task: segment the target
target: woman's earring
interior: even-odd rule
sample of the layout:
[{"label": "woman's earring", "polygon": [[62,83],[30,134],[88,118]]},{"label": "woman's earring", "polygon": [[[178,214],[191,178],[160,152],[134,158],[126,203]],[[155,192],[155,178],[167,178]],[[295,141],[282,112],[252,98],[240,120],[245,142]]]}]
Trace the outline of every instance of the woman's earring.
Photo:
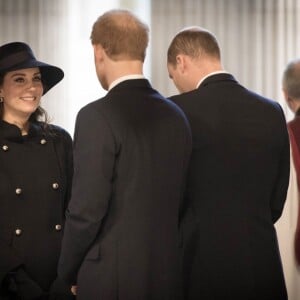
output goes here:
[{"label": "woman's earring", "polygon": [[3,103],[4,101],[4,97],[0,97],[0,103]]}]

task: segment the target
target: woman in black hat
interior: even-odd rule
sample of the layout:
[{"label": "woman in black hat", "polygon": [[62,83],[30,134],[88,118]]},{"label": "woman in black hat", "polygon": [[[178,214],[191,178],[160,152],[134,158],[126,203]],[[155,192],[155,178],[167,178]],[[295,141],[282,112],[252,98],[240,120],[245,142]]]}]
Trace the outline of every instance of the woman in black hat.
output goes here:
[{"label": "woman in black hat", "polygon": [[64,213],[69,198],[72,172],[72,143],[70,135],[60,127],[48,124],[46,113],[40,106],[41,97],[62,79],[64,75],[62,70],[54,66],[38,61],[27,44],[19,42],[14,42],[0,46],[0,284],[0,299],[72,299],[69,289],[55,279],[56,275],[57,261],[59,256],[64,220]]}]

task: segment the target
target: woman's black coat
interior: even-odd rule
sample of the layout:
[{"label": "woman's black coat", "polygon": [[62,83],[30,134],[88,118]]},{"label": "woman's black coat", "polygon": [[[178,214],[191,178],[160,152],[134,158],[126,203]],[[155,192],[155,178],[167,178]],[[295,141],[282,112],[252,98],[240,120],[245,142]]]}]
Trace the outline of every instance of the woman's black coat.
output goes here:
[{"label": "woman's black coat", "polygon": [[0,120],[0,258],[0,282],[11,271],[19,267],[23,268],[26,272],[44,291],[48,291],[56,275],[57,263],[60,251],[64,219],[64,213],[69,197],[72,173],[72,141],[70,135],[59,127],[50,124],[48,130],[43,129],[42,123],[31,124],[28,136],[22,136],[19,129],[13,125]]}]

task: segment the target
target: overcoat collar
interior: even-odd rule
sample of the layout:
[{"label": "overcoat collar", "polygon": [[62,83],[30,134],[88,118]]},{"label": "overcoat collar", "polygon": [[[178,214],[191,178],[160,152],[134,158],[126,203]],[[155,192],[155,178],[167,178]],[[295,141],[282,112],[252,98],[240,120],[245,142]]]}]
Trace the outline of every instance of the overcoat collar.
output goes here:
[{"label": "overcoat collar", "polygon": [[[24,136],[22,136],[20,129],[15,125],[5,122],[7,121],[0,120],[0,138],[16,142],[21,142],[24,140]],[[30,123],[29,131],[27,137],[33,137],[37,136],[41,134],[41,128],[39,124]]]},{"label": "overcoat collar", "polygon": [[221,73],[219,74],[215,74],[208,77],[202,82],[198,88],[199,89],[208,85],[218,83],[222,81],[231,81],[237,83],[238,83],[236,79],[230,74],[226,73]]},{"label": "overcoat collar", "polygon": [[122,89],[128,89],[141,88],[145,87],[146,88],[151,88],[151,85],[147,79],[129,79],[131,80],[127,80],[123,81],[112,88],[108,93],[110,93],[118,91]]}]

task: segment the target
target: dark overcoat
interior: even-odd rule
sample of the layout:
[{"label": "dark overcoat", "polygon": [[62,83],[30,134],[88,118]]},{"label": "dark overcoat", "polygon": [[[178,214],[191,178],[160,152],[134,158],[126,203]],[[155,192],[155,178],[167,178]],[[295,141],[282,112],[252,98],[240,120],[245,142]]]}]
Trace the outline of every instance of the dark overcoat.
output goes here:
[{"label": "dark overcoat", "polygon": [[48,290],[56,276],[57,263],[60,251],[64,218],[64,212],[69,198],[72,172],[72,140],[67,132],[56,126],[50,124],[47,133],[40,123],[31,124],[28,136],[22,136],[18,127],[0,120],[0,257],[0,282],[11,271],[19,267],[24,268],[30,278],[38,284],[44,291]]},{"label": "dark overcoat", "polygon": [[284,116],[280,105],[251,92],[243,87],[228,73],[212,75],[205,79],[198,89],[171,98],[184,111],[190,123],[193,141],[193,150],[189,170],[186,205],[181,224],[184,248],[183,264],[186,299],[219,300],[286,300],[286,292],[281,263],[277,242],[276,232],[273,225],[281,215],[285,200],[289,177],[289,140]]},{"label": "dark overcoat", "polygon": [[181,299],[180,271],[179,260],[178,217],[180,202],[182,196],[186,170],[191,150],[191,138],[188,124],[182,111],[172,102],[163,98],[157,91],[153,90],[146,79],[125,80],[109,91],[105,97],[87,105],[79,112],[76,123],[74,141],[74,182],[72,190],[72,196],[67,213],[63,244],[58,273],[60,277],[70,283],[78,282],[78,300],[170,300]]}]

